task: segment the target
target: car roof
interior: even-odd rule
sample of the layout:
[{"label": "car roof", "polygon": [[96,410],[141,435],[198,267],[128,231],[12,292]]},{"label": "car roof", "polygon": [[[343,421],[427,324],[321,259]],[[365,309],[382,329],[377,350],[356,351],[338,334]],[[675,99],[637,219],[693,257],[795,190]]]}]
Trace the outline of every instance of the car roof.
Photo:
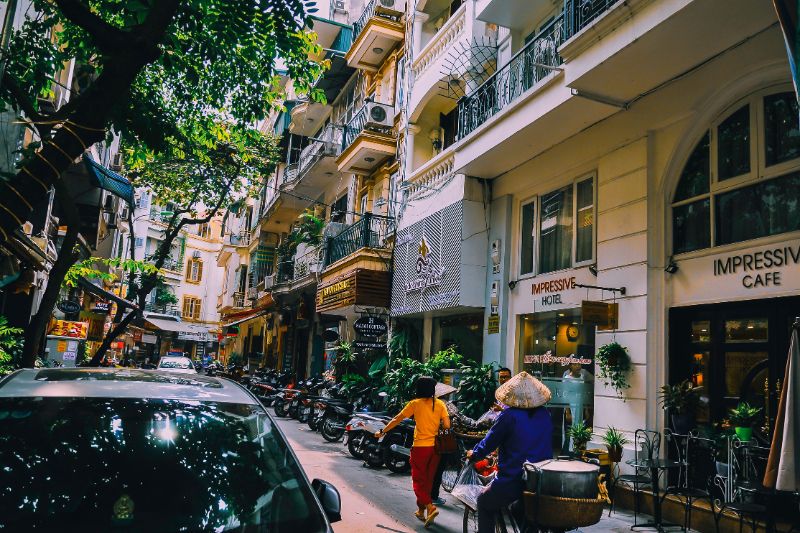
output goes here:
[{"label": "car roof", "polygon": [[188,357],[186,356],[164,356],[160,357],[160,360],[171,359],[185,359],[192,360]]},{"label": "car roof", "polygon": [[246,404],[257,404],[257,400],[238,384],[223,378],[199,375],[189,375],[166,371],[123,368],[61,368],[57,369],[24,369],[13,373],[0,381],[0,397],[85,397],[171,399],[189,401],[224,402]]}]

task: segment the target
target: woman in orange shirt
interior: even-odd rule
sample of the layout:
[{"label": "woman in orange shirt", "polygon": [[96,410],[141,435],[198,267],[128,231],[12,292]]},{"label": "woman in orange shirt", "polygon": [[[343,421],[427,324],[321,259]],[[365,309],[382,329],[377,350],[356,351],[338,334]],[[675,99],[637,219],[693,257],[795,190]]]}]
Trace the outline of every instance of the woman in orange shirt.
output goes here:
[{"label": "woman in orange shirt", "polygon": [[401,412],[388,423],[384,429],[375,434],[376,438],[380,438],[397,426],[404,419],[413,417],[415,422],[414,439],[410,457],[412,482],[417,504],[416,517],[425,523],[426,527],[431,524],[438,514],[438,510],[433,504],[431,498],[431,490],[440,457],[435,451],[435,440],[440,428],[450,429],[450,422],[444,402],[435,398],[436,380],[431,377],[423,376],[416,381],[416,398],[407,403]]}]

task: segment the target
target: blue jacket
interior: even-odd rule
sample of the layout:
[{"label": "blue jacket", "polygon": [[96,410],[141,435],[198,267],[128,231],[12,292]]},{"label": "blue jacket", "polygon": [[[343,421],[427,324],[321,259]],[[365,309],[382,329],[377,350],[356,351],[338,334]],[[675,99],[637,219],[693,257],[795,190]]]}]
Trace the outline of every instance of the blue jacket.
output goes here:
[{"label": "blue jacket", "polygon": [[473,450],[473,459],[480,460],[499,447],[497,482],[522,481],[523,462],[536,462],[553,458],[552,441],[553,426],[549,412],[543,406],[534,410],[529,410],[509,407],[503,410],[486,436]]}]

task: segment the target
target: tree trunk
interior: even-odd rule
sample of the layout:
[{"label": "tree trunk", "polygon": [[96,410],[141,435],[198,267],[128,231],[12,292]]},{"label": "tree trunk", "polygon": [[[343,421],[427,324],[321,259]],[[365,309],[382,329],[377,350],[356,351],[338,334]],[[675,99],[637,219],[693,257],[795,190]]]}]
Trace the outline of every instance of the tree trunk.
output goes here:
[{"label": "tree trunk", "polygon": [[54,308],[57,302],[60,292],[62,283],[71,266],[77,261],[78,257],[73,250],[78,242],[79,230],[77,226],[69,225],[57,259],[49,273],[47,285],[38,309],[25,331],[22,362],[22,366],[32,368],[38,355],[43,351],[41,345]]}]

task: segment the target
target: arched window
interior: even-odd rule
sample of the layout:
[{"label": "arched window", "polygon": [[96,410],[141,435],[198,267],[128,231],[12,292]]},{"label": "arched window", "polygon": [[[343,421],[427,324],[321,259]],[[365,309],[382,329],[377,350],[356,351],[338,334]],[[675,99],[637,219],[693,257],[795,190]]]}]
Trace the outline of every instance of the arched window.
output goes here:
[{"label": "arched window", "polygon": [[712,125],[695,146],[683,169],[673,198],[672,216],[673,255],[792,231],[800,230],[800,128],[798,124],[798,105],[793,92],[755,94]]}]

